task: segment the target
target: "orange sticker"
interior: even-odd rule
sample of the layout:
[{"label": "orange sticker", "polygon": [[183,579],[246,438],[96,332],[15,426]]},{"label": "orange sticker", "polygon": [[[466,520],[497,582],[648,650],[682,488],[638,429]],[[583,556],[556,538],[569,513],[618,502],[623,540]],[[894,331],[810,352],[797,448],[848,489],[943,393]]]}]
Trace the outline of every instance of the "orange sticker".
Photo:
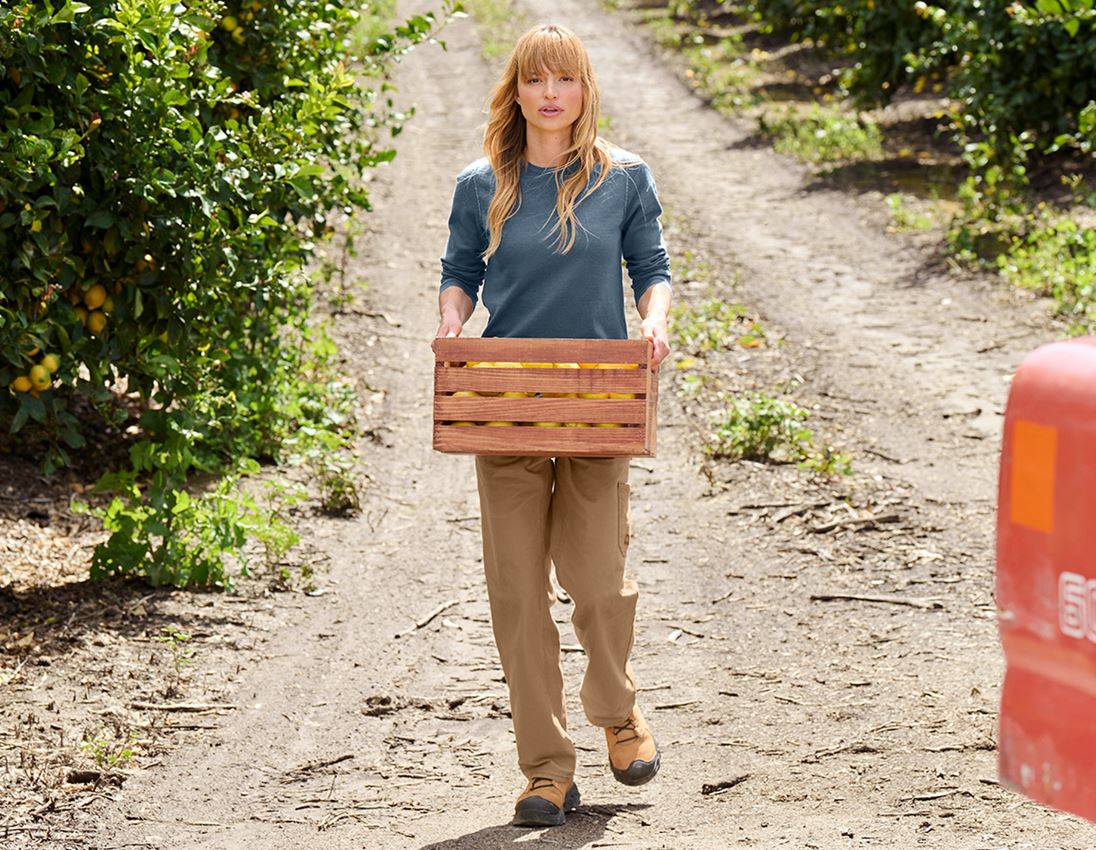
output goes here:
[{"label": "orange sticker", "polygon": [[1054,529],[1054,486],[1058,431],[1055,427],[1018,419],[1014,424],[1010,489],[1011,493],[1010,518],[1013,523],[1049,533]]}]

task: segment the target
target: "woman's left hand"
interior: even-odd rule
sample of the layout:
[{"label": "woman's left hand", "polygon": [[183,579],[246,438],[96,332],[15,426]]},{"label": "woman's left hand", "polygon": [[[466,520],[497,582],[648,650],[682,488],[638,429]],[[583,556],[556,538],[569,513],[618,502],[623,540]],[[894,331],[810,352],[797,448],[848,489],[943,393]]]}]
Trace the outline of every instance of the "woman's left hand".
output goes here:
[{"label": "woman's left hand", "polygon": [[657,366],[668,356],[670,349],[668,338],[667,318],[665,314],[659,311],[651,311],[642,321],[640,327],[641,335],[654,344],[653,365]]}]

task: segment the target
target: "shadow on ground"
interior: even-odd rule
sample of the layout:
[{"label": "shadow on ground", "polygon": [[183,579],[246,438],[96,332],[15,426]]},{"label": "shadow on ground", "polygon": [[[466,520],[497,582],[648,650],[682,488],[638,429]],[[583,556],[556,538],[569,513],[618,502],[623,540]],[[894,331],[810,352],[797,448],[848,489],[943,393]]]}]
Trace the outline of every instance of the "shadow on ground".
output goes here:
[{"label": "shadow on ground", "polygon": [[649,808],[649,804],[621,804],[615,805],[581,806],[569,815],[566,823],[559,827],[545,828],[540,830],[502,825],[487,827],[472,833],[423,846],[420,850],[494,850],[507,847],[532,845],[570,849],[584,847],[604,836],[610,821],[618,815],[639,812]]}]

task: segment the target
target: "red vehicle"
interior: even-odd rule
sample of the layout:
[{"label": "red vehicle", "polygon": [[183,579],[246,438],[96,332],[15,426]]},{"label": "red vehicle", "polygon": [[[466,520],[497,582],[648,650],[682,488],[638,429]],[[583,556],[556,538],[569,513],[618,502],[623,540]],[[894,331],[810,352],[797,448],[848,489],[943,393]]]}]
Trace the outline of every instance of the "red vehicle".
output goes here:
[{"label": "red vehicle", "polygon": [[1096,820],[1096,337],[1044,345],[1024,360],[1013,381],[1006,415],[999,485],[996,592],[1001,637],[1007,668],[1003,691],[998,749],[1001,780],[1038,802]]}]

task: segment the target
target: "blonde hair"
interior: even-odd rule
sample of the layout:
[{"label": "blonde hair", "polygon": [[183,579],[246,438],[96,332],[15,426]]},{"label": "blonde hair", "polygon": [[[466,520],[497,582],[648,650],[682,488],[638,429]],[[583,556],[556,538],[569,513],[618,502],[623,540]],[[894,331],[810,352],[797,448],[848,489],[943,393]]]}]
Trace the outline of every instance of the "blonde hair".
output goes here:
[{"label": "blonde hair", "polygon": [[[486,261],[499,247],[505,222],[516,213],[521,203],[520,180],[526,146],[526,122],[516,99],[519,80],[543,72],[570,73],[581,82],[583,94],[582,112],[572,126],[572,141],[555,172],[557,192],[557,220],[551,232],[558,232],[556,250],[566,255],[574,244],[578,225],[574,207],[603,183],[613,163],[609,144],[596,133],[601,101],[599,89],[586,48],[574,33],[562,26],[546,24],[532,28],[517,41],[501,77],[489,98],[489,116],[484,135],[484,151],[495,176],[496,189],[487,213],[489,241],[483,257]],[[585,192],[596,166],[599,172],[596,182]],[[562,177],[569,167],[578,164],[566,177]]]}]

